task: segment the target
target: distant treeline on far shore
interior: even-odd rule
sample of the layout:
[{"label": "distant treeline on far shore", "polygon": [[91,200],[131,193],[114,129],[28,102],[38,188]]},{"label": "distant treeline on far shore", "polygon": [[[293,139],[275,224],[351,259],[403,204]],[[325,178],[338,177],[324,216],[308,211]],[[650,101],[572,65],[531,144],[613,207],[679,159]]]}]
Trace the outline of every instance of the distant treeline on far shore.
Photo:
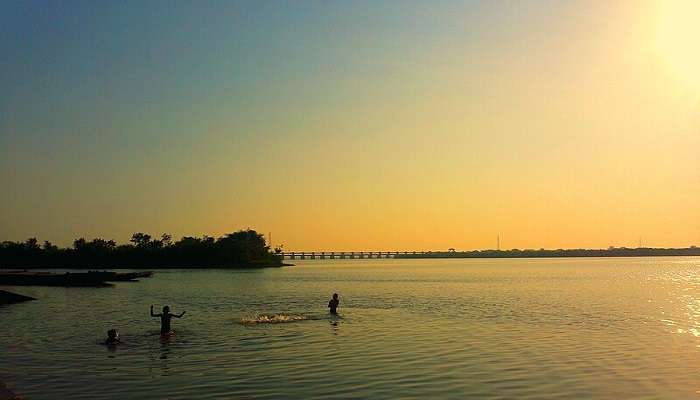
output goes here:
[{"label": "distant treeline on far shore", "polygon": [[262,235],[251,229],[247,229],[216,238],[208,236],[201,237],[184,237],[178,241],[173,241],[170,235],[164,234],[159,238],[154,238],[147,234],[141,233],[134,233],[129,244],[118,245],[115,241],[96,238],[89,241],[83,238],[75,240],[72,247],[60,248],[47,241],[40,244],[35,237],[22,242],[5,241],[0,243],[0,268],[175,268],[179,267],[226,268],[274,267],[282,265],[282,257],[270,249]]},{"label": "distant treeline on far shore", "polygon": [[456,251],[452,250],[443,252],[416,252],[400,253],[396,255],[396,258],[542,258],[565,257],[639,257],[662,256],[700,256],[700,247],[692,246],[687,248],[639,248],[611,247],[607,249],[532,249],[490,250]]}]

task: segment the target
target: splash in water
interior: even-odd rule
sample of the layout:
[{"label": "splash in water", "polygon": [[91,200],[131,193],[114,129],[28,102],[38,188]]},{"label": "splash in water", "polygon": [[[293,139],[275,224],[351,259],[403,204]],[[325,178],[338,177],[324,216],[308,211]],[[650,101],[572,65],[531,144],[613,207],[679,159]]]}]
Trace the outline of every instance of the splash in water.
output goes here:
[{"label": "splash in water", "polygon": [[244,325],[251,325],[271,323],[283,323],[303,321],[312,319],[311,317],[303,315],[272,314],[254,314],[256,315],[241,317],[240,323]]}]

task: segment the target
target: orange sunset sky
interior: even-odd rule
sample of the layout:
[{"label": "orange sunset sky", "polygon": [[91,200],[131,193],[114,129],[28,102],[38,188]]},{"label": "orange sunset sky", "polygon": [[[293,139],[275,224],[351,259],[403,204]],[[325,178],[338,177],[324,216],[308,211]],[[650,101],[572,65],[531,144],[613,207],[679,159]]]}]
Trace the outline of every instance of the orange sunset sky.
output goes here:
[{"label": "orange sunset sky", "polygon": [[102,237],[124,242],[137,230],[157,235],[217,235],[249,227],[268,234],[287,250],[420,250],[493,248],[498,234],[503,248],[548,248],[637,246],[640,236],[645,246],[700,246],[700,2],[691,1],[357,2],[178,4],[165,14],[148,4],[115,2],[106,7],[58,3],[39,8],[21,2],[2,5],[0,45],[0,185],[0,240],[23,240],[32,236],[67,246],[75,237]]}]

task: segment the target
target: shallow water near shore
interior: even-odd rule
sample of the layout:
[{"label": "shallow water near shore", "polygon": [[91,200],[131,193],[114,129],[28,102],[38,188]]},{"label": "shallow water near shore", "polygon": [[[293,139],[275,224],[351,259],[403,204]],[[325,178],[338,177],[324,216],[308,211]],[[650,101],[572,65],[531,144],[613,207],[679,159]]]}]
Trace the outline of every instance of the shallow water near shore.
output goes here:
[{"label": "shallow water near shore", "polygon": [[[254,270],[165,270],[137,283],[119,283],[110,288],[1,287],[8,290],[34,297],[40,300],[0,307],[0,380],[29,400],[66,398],[82,399],[363,398],[381,399],[400,398],[697,398],[700,384],[700,258],[696,257],[581,259],[315,260],[298,261],[295,267]],[[166,339],[159,338],[159,319],[149,317],[149,304],[170,305],[173,312],[188,311],[182,319],[173,319],[174,335]],[[99,344],[112,326],[119,330],[123,343],[112,349]],[[339,318],[328,316],[326,306],[333,291],[340,294]]]}]

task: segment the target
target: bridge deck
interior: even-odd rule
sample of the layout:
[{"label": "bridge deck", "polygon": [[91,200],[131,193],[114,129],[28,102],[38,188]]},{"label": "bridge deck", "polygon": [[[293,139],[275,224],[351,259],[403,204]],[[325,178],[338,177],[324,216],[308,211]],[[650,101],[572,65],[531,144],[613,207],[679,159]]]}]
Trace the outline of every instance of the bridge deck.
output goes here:
[{"label": "bridge deck", "polygon": [[433,254],[436,252],[430,251],[352,251],[340,252],[336,251],[326,252],[311,252],[304,251],[300,252],[284,252],[280,253],[284,259],[318,259],[337,259],[376,258],[395,258],[401,255],[424,255]]}]

